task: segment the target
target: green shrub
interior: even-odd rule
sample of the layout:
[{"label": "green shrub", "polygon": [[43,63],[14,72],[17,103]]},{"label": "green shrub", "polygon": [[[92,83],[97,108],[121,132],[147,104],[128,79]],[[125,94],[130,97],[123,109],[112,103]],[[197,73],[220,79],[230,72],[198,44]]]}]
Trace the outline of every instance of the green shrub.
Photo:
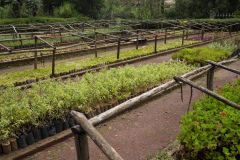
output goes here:
[{"label": "green shrub", "polygon": [[[180,126],[181,130],[178,138],[184,146],[184,156],[188,159],[214,159],[219,160],[228,159],[235,160],[238,155],[239,159],[240,149],[240,111],[233,108],[209,96],[205,96],[198,101],[193,104],[194,110],[184,115]],[[232,84],[230,83],[220,87],[217,86],[216,92],[222,96],[240,105],[240,77]]]},{"label": "green shrub", "polygon": [[219,61],[225,59],[231,55],[231,52],[218,49],[208,48],[195,48],[191,49],[189,48],[185,48],[179,52],[172,55],[172,59],[176,60],[177,59],[184,60],[188,62],[189,63],[194,64],[198,64],[202,66],[203,65],[208,64],[205,62],[206,60]]},{"label": "green shrub", "polygon": [[0,25],[7,24],[22,24],[39,23],[47,23],[64,22],[80,20],[86,20],[90,18],[83,16],[80,15],[80,16],[69,18],[63,18],[47,17],[36,17],[24,18],[8,19],[0,19]]}]

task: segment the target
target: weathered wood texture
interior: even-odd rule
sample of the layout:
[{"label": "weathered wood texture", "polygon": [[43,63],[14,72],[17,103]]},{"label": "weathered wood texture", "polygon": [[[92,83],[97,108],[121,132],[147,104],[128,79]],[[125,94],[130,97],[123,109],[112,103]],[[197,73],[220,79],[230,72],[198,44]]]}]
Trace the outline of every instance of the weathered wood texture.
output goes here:
[{"label": "weathered wood texture", "polygon": [[83,129],[95,143],[99,148],[106,156],[109,160],[123,160],[123,159],[114,149],[102,136],[88,120],[84,115],[84,114],[74,111],[71,111],[71,116],[80,124]]},{"label": "weathered wood texture", "polygon": [[80,127],[79,125],[76,125],[71,128],[71,129],[74,135],[74,137],[76,149],[78,160],[89,160],[89,153],[88,140],[87,133],[83,131],[79,133]]},{"label": "weathered wood texture", "polygon": [[176,81],[183,82],[203,92],[213,97],[226,104],[236,109],[240,110],[240,105],[237,104],[221,96],[220,96],[212,91],[205,88],[200,85],[198,85],[195,83],[185,78],[176,76],[174,78]]}]

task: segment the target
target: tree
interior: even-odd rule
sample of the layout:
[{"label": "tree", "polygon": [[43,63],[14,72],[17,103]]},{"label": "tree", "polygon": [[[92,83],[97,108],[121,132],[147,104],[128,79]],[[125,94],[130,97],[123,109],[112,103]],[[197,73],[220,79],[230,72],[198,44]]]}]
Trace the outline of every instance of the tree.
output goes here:
[{"label": "tree", "polygon": [[64,0],[42,0],[43,8],[44,13],[47,13],[49,15],[53,15],[54,11],[54,8],[57,8],[61,6],[62,5],[63,5]]},{"label": "tree", "polygon": [[215,9],[217,12],[222,13],[232,13],[240,8],[240,0],[176,0],[175,7],[177,18],[208,18],[210,10]]},{"label": "tree", "polygon": [[22,0],[5,0],[3,3],[3,5],[10,5],[12,9],[12,16],[15,18],[20,18],[21,16],[21,6],[22,6],[24,1]]},{"label": "tree", "polygon": [[103,0],[69,0],[69,2],[75,5],[75,9],[79,12],[77,13],[81,13],[91,18],[97,19],[99,16],[101,9],[103,6]]},{"label": "tree", "polygon": [[37,14],[37,13],[41,6],[41,0],[27,0],[26,3],[26,4],[32,15],[34,18]]}]

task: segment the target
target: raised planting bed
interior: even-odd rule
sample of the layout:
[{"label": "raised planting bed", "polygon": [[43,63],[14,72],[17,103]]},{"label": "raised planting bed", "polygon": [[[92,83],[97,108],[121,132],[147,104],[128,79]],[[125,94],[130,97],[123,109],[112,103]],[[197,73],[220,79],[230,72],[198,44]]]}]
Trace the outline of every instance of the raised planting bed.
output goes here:
[{"label": "raised planting bed", "polygon": [[[89,73],[83,76],[81,80],[74,81],[57,81],[47,81],[34,84],[31,89],[23,91],[14,87],[9,87],[0,90],[0,109],[1,113],[0,118],[0,140],[4,140],[9,141],[9,138],[17,136],[18,147],[23,148],[41,139],[55,134],[67,128],[74,123],[69,117],[69,111],[73,109],[85,113],[88,118],[90,118],[105,111],[126,100],[147,91],[153,87],[163,83],[175,75],[180,75],[194,69],[194,67],[181,62],[181,63],[169,62],[157,65],[147,65],[136,68],[128,66],[123,68],[104,70],[98,73]],[[38,137],[39,133],[41,133],[41,138]]]},{"label": "raised planting bed", "polygon": [[[239,154],[240,146],[240,140],[239,136],[240,128],[239,121],[240,117],[239,110],[238,110],[227,105],[210,96],[206,96],[193,103],[193,110],[183,116],[183,119],[180,126],[181,130],[178,138],[181,144],[180,150],[175,154],[182,159],[191,159],[195,160],[204,159],[231,159],[236,160],[240,158],[240,152]],[[218,94],[239,105],[240,103],[240,78],[236,77],[236,81],[233,83],[228,83],[223,86],[216,86],[215,91]]]},{"label": "raised planting bed", "polygon": [[[137,50],[133,49],[125,51],[120,52],[120,57],[117,61],[116,57],[116,53],[107,54],[102,56],[90,58],[85,59],[72,62],[65,63],[59,64],[56,65],[56,76],[63,75],[81,70],[98,66],[103,66],[109,63],[113,63],[118,61],[125,60],[138,57],[141,56],[153,54],[154,47],[152,46],[148,46],[140,48]],[[22,83],[27,84],[26,80],[37,81],[41,78],[45,77],[45,78],[50,76],[52,69],[49,65],[49,67],[27,70],[19,72],[14,72],[1,74],[0,81],[0,85],[13,85],[13,83]],[[168,43],[166,44],[162,44],[157,46],[157,52],[162,51],[173,48],[181,47],[182,45],[181,41],[177,41],[175,42]],[[186,41],[185,44],[186,46],[193,43],[192,41]]]},{"label": "raised planting bed", "polygon": [[206,60],[219,61],[236,55],[237,48],[237,44],[233,43],[236,41],[233,39],[229,40],[228,40],[217,42],[215,42],[211,44],[207,47],[195,48],[186,48],[176,53],[172,54],[172,59],[176,60],[177,59],[183,61],[185,61],[189,63],[198,65],[202,66],[206,64]]}]

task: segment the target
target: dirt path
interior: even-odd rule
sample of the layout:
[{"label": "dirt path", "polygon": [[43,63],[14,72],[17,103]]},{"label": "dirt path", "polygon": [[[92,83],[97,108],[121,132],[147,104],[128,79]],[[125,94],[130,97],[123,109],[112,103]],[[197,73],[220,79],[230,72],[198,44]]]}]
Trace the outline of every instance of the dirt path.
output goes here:
[{"label": "dirt path", "polygon": [[[190,93],[190,86],[183,86],[184,100],[182,103],[181,98],[180,89],[177,89],[167,94],[160,96],[134,107],[130,110],[96,127],[97,129],[103,136],[116,150],[125,160],[145,160],[148,155],[153,154],[153,155],[160,149],[165,147],[175,140],[179,131],[179,125],[182,115],[186,113],[188,105]],[[29,160],[27,159],[36,160],[72,160],[76,159],[76,152],[73,138],[71,137],[62,142],[49,147],[29,157],[24,158],[23,160]],[[214,79],[214,86],[224,84],[227,82],[236,80],[236,74],[222,70],[217,70]],[[90,139],[89,141],[90,149],[90,160],[103,160],[107,159]],[[203,95],[203,93],[194,89],[193,92],[193,100],[196,100]],[[195,81],[203,86],[206,86],[206,76],[204,76]],[[227,66],[240,70],[240,61],[238,61]]]}]

